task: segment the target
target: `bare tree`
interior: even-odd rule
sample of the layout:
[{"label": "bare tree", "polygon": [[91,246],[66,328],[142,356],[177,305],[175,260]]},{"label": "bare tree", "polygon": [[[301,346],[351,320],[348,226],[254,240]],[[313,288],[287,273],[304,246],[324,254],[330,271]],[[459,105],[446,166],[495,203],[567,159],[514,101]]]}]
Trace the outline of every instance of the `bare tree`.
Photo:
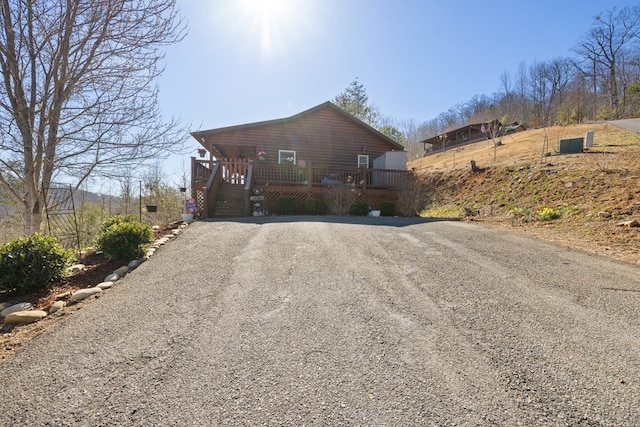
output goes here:
[{"label": "bare tree", "polygon": [[615,8],[596,17],[594,26],[583,36],[574,50],[581,59],[578,63],[585,76],[592,76],[593,80],[594,98],[597,92],[597,81],[598,75],[603,81],[609,101],[609,105],[612,115],[616,118],[620,116],[621,109],[620,100],[621,96],[619,71],[627,51],[633,45],[640,41],[640,6],[624,7],[619,11]]},{"label": "bare tree", "polygon": [[518,122],[523,123],[527,121],[527,115],[528,103],[529,101],[527,96],[528,78],[526,64],[524,61],[519,63],[515,78],[515,88],[517,100],[518,108]]},{"label": "bare tree", "polygon": [[77,187],[90,176],[113,176],[117,169],[114,165],[133,167],[149,159],[157,160],[175,151],[187,135],[174,120],[164,121],[158,110],[156,80],[163,70],[161,47],[180,41],[186,30],[178,15],[175,0],[0,0],[0,144],[0,183],[24,209],[26,234],[40,230],[46,188],[50,182],[58,177],[73,179]]},{"label": "bare tree", "polygon": [[531,66],[529,79],[530,85],[530,96],[534,109],[534,120],[538,123],[545,127],[549,125],[555,106],[559,105],[566,90],[573,77],[573,67],[570,61],[564,58],[557,58],[547,62],[536,62]]}]

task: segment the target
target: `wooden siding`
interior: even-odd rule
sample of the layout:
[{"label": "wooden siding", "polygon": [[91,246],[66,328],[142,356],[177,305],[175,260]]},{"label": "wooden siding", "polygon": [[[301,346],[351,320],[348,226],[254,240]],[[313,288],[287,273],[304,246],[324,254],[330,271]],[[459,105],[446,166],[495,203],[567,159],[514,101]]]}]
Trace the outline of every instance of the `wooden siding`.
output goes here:
[{"label": "wooden siding", "polygon": [[292,150],[296,152],[297,164],[302,166],[311,163],[315,165],[329,165],[342,168],[350,168],[357,167],[358,155],[364,154],[369,156],[369,167],[373,166],[373,160],[388,151],[403,149],[397,144],[393,143],[373,129],[350,117],[336,107],[327,103],[292,118],[194,133],[195,138],[204,139],[201,143],[214,152],[218,151],[222,154],[227,155],[240,147],[242,156],[252,159],[256,159],[258,151],[265,150],[268,154],[267,158],[259,163],[266,165],[277,165],[279,150]]}]

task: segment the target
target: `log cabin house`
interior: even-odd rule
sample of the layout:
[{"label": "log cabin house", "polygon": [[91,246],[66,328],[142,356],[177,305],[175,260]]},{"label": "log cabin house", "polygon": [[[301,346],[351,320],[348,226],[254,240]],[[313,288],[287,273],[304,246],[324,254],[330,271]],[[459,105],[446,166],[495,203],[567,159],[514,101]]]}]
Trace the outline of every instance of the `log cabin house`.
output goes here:
[{"label": "log cabin house", "polygon": [[507,134],[526,130],[524,126],[516,122],[510,124],[505,126],[496,119],[487,122],[470,124],[451,130],[421,141],[424,147],[424,156],[439,152],[444,151],[450,148],[477,142],[479,141],[491,139],[492,135],[496,137],[500,137]]},{"label": "log cabin house", "polygon": [[350,185],[358,192],[359,198],[377,209],[381,201],[394,201],[406,174],[406,152],[403,146],[330,102],[324,103],[287,118],[194,132],[192,136],[209,152],[205,158],[191,158],[191,187],[200,217],[235,217],[278,213],[278,202],[283,197],[295,198],[296,213],[305,213],[305,199],[317,199],[320,213],[329,213],[327,192],[338,185]]}]

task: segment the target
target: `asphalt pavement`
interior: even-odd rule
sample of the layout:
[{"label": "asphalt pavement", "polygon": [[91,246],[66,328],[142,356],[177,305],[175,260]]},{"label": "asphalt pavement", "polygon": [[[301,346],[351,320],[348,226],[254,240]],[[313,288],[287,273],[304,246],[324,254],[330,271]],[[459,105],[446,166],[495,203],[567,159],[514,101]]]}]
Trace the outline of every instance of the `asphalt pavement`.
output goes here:
[{"label": "asphalt pavement", "polygon": [[197,222],[115,286],[0,365],[0,425],[67,426],[237,426],[256,425],[279,426],[442,426],[527,425],[640,426],[640,271],[638,267],[563,248],[509,232],[468,223],[395,218],[269,217],[230,221]]},{"label": "asphalt pavement", "polygon": [[623,119],[610,121],[606,122],[618,127],[635,133],[640,133],[640,119],[636,118],[630,119]]}]

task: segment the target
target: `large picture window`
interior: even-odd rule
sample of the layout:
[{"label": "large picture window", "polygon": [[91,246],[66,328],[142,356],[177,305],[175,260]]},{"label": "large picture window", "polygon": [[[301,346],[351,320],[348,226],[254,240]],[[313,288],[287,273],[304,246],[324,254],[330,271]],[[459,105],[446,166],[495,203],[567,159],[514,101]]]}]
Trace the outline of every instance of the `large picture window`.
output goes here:
[{"label": "large picture window", "polygon": [[279,150],[278,153],[278,164],[289,165],[296,165],[296,151],[288,150]]}]

